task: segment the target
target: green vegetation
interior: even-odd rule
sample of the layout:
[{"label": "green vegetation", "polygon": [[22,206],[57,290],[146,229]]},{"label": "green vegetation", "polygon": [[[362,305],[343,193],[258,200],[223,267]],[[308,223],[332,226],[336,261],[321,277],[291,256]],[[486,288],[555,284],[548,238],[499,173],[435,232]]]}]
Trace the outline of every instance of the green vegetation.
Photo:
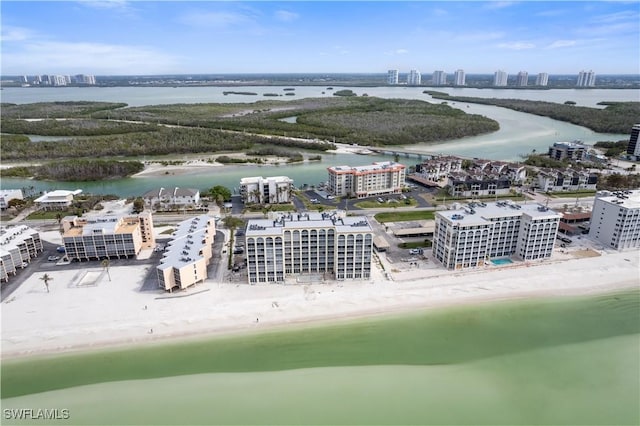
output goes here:
[{"label": "green vegetation", "polygon": [[225,91],[224,90],[223,95],[235,94],[233,95],[245,95],[256,96],[257,94],[256,92],[240,91]]},{"label": "green vegetation", "polygon": [[343,96],[348,97],[357,96],[357,94],[351,90],[349,89],[342,89],[344,90],[339,90],[334,92],[333,95],[336,96]]},{"label": "green vegetation", "polygon": [[210,197],[217,202],[221,198],[222,201],[230,201],[232,194],[231,190],[221,185],[217,185],[206,191],[206,195]]},{"label": "green vegetation", "polygon": [[548,102],[513,99],[482,98],[453,96],[438,94],[432,94],[434,98],[443,99],[449,101],[463,102],[493,105],[537,115],[544,116],[582,126],[601,133],[629,133],[631,128],[637,121],[640,114],[640,102],[628,102],[610,103],[603,109],[560,104]]},{"label": "green vegetation", "polygon": [[216,162],[224,164],[237,164],[254,163],[259,164],[263,163],[263,158],[256,158],[246,157],[242,158],[232,157],[224,155],[216,157]]},{"label": "green vegetation", "polygon": [[419,220],[431,220],[435,218],[435,212],[432,210],[413,210],[409,211],[405,211],[378,213],[374,217],[379,223],[392,222],[410,221]]},{"label": "green vegetation", "polygon": [[405,242],[398,244],[398,248],[408,249],[423,248],[427,248],[432,246],[432,241],[428,239],[424,239],[423,241],[419,241]]},{"label": "green vegetation", "polygon": [[562,161],[551,158],[549,156],[540,154],[531,154],[526,157],[524,164],[531,166],[551,168],[560,169],[564,169],[571,163],[568,161]]},{"label": "green vegetation", "polygon": [[251,150],[247,152],[247,155],[253,155],[262,157],[267,156],[274,156],[279,157],[288,158],[288,162],[300,162],[305,159],[301,153],[277,147],[272,147],[264,146],[256,149]]},{"label": "green vegetation", "polygon": [[414,207],[417,205],[417,201],[412,198],[407,198],[404,200],[390,200],[389,202],[381,203],[377,201],[363,201],[355,203],[355,207],[366,209],[382,208],[397,207]]},{"label": "green vegetation", "polygon": [[575,197],[573,198],[591,197],[595,195],[596,191],[594,190],[579,190],[581,191],[559,192],[550,192],[546,193],[554,197],[567,198]]},{"label": "green vegetation", "polygon": [[624,175],[616,174],[604,175],[604,174],[599,176],[597,187],[598,190],[611,190],[630,189],[634,189],[640,187],[640,174],[632,174]]},{"label": "green vegetation", "polygon": [[133,161],[99,160],[87,159],[75,159],[48,163],[38,166],[33,166],[10,168],[4,170],[0,170],[0,176],[28,176],[32,176],[38,179],[45,179],[63,181],[88,181],[105,179],[109,178],[126,177],[144,170],[144,166],[141,162]]},{"label": "green vegetation", "polygon": [[3,116],[1,126],[2,132],[13,134],[29,134],[49,136],[94,136],[156,131],[159,127],[155,124],[131,123],[104,120],[86,119],[68,119],[64,120],[54,119],[45,119],[38,121],[28,121],[19,119],[5,118]]},{"label": "green vegetation", "polygon": [[[565,348],[571,344],[607,339],[616,336],[634,336],[640,332],[640,324],[637,320],[640,291],[631,291],[586,298],[563,298],[502,303],[491,303],[447,309],[432,309],[421,313],[391,318],[371,318],[326,326],[311,326],[300,329],[222,337],[204,340],[141,346],[75,354],[61,354],[51,357],[2,360],[2,399],[88,384],[216,372],[280,371],[316,367],[394,365],[439,367],[480,361],[505,355],[529,352],[532,357],[545,348]],[[637,361],[634,373],[622,367],[621,375],[631,379],[637,392]],[[515,363],[511,374],[520,374],[523,366]],[[565,367],[549,362],[549,367],[562,371]],[[610,378],[615,369],[614,365],[604,373]],[[637,405],[637,393],[629,398]],[[526,384],[526,375],[516,389]],[[260,360],[256,363],[256,354],[260,354]],[[537,405],[532,411],[540,411]],[[590,382],[585,387],[594,387]]]},{"label": "green vegetation", "polygon": [[610,158],[617,157],[622,153],[626,152],[629,142],[628,140],[624,140],[615,142],[606,141],[596,142],[593,147],[600,148],[605,148],[606,150],[604,155]]},{"label": "green vegetation", "polygon": [[19,118],[23,119],[30,118],[59,118],[88,117],[92,114],[101,111],[108,111],[126,107],[128,105],[124,103],[94,102],[81,101],[74,101],[70,102],[45,102],[26,104],[14,104],[4,103],[0,104],[0,114],[3,120],[10,118]]}]

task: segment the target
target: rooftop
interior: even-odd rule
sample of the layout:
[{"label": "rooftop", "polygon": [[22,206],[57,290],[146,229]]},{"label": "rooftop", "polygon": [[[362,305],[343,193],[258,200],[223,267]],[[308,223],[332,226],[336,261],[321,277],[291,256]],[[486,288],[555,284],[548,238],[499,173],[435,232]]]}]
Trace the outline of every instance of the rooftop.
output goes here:
[{"label": "rooftop", "polygon": [[613,204],[630,209],[636,209],[640,208],[640,188],[635,190],[625,190],[609,192],[610,191],[604,191],[597,196],[596,198],[611,204]]},{"label": "rooftop", "polygon": [[282,234],[285,229],[289,230],[296,229],[309,229],[334,228],[338,233],[359,232],[371,232],[372,228],[366,216],[345,216],[343,211],[319,213],[315,212],[280,214],[269,219],[258,219],[249,221],[247,227],[246,236],[253,236]]},{"label": "rooftop", "polygon": [[462,209],[442,212],[437,212],[438,215],[452,222],[463,225],[481,225],[490,223],[492,219],[502,219],[511,217],[516,218],[520,218],[524,213],[533,218],[542,219],[547,218],[549,219],[561,217],[558,213],[540,204],[518,204],[510,200],[487,203],[481,202],[470,203]]}]

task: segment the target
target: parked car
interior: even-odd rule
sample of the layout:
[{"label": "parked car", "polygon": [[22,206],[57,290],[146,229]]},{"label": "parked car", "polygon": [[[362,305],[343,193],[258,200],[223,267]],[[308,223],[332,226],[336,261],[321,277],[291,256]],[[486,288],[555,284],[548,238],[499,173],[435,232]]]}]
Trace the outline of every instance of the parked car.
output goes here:
[{"label": "parked car", "polygon": [[409,252],[410,255],[416,255],[421,254],[423,253],[423,249],[419,248],[415,248],[417,249],[410,249]]},{"label": "parked car", "polygon": [[51,255],[52,256],[48,256],[47,260],[50,261],[56,261],[60,259],[60,257],[59,256],[55,256]]},{"label": "parked car", "polygon": [[318,199],[314,198],[315,199],[310,199],[310,202],[313,204],[317,204],[319,203]]},{"label": "parked car", "polygon": [[57,252],[61,253],[65,253],[65,247],[63,246],[58,246],[56,249]]},{"label": "parked car", "polygon": [[244,248],[240,247],[235,247],[233,251],[233,254],[243,254],[244,252]]}]

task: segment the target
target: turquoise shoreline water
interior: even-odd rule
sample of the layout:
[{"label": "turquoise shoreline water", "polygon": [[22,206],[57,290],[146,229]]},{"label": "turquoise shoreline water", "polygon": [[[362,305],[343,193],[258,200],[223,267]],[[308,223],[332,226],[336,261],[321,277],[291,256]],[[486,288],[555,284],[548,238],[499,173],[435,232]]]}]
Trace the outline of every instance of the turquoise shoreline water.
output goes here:
[{"label": "turquoise shoreline water", "polygon": [[402,424],[407,423],[464,424],[637,424],[640,420],[640,360],[640,290],[592,297],[561,298],[493,303],[487,305],[438,309],[398,317],[366,319],[339,324],[257,334],[49,357],[2,362],[2,408],[69,408],[71,418],[54,424],[267,424]]}]

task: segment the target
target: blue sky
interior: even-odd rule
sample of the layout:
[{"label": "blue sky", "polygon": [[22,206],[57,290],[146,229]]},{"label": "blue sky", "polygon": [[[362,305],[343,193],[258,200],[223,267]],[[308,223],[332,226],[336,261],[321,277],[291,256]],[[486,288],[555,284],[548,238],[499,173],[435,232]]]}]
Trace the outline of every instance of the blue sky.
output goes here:
[{"label": "blue sky", "polygon": [[640,74],[640,1],[554,2],[446,2],[424,1],[402,2],[308,2],[298,1],[268,2],[197,1],[193,2],[109,1],[44,2],[3,0],[1,4],[2,54],[2,75],[31,74],[87,74],[106,75],[204,73],[364,72],[379,73],[393,68],[405,72],[415,68],[428,75],[435,70],[453,71],[461,67],[468,73],[489,73],[502,69],[512,74],[525,69],[528,73],[577,74],[581,69],[593,70],[598,74]]}]

